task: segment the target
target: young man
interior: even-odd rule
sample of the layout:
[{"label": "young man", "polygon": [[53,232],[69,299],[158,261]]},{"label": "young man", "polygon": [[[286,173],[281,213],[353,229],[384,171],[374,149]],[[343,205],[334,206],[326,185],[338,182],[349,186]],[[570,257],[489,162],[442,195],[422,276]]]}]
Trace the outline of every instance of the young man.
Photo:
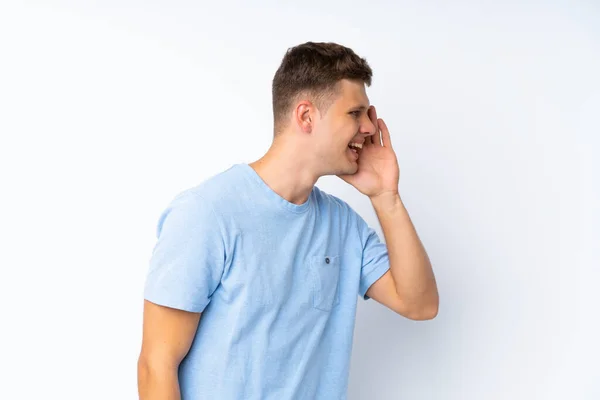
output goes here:
[{"label": "young man", "polygon": [[[398,192],[399,169],[387,127],[367,98],[365,87],[371,85],[372,72],[366,61],[341,44],[308,42],[288,50],[273,79],[274,141],[265,156],[250,164],[238,164],[177,195],[161,216],[158,225],[158,240],[153,251],[145,291],[142,347],[138,365],[138,386],[141,400],[196,399],[345,399],[353,332],[358,297],[373,299],[408,319],[421,320],[434,318],[438,309],[438,293],[432,268]],[[363,219],[343,201],[314,186],[319,176],[337,175],[371,200],[386,239],[385,245]]]}]

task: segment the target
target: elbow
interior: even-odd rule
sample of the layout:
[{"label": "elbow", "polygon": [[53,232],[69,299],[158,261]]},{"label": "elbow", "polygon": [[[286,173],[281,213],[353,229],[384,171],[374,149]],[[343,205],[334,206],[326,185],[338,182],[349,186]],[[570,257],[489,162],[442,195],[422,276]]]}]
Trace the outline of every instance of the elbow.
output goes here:
[{"label": "elbow", "polygon": [[172,377],[177,375],[178,368],[178,364],[170,358],[164,357],[149,356],[144,354],[141,354],[138,359],[137,364],[137,374],[138,384],[141,386],[145,386],[158,379],[163,380],[167,377]]},{"label": "elbow", "polygon": [[144,358],[140,357],[137,364],[137,379],[138,393],[142,399],[142,395],[148,391],[149,383],[151,380],[151,370],[148,364]]},{"label": "elbow", "polygon": [[137,373],[138,385],[141,387],[146,386],[155,374],[154,372],[156,369],[150,361],[144,356],[139,356],[137,364]]},{"label": "elbow", "polygon": [[420,321],[432,320],[436,318],[438,314],[438,307],[437,305],[435,306],[431,306],[422,308],[422,309],[417,312],[412,313],[410,317],[409,318],[413,320]]},{"label": "elbow", "polygon": [[169,398],[179,398],[178,393],[179,395],[178,369],[174,366],[164,360],[157,360],[143,356],[138,359],[137,368],[137,374],[138,394],[140,399]]},{"label": "elbow", "polygon": [[425,302],[414,303],[413,305],[403,307],[399,310],[397,310],[398,313],[407,318],[412,320],[419,321],[433,320],[437,317],[439,310],[439,298],[435,295],[435,299]]}]

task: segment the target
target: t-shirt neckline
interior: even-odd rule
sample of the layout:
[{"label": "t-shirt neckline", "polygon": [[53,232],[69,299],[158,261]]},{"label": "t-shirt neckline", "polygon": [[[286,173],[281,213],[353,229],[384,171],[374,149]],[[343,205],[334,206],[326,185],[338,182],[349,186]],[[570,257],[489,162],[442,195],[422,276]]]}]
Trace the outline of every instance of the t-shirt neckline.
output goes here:
[{"label": "t-shirt neckline", "polygon": [[249,177],[257,184],[260,189],[269,199],[271,201],[288,211],[299,214],[307,211],[310,207],[312,200],[314,189],[311,192],[307,200],[301,204],[295,204],[282,197],[269,186],[266,183],[250,165],[246,163],[241,163],[237,166],[242,169],[246,174]]}]

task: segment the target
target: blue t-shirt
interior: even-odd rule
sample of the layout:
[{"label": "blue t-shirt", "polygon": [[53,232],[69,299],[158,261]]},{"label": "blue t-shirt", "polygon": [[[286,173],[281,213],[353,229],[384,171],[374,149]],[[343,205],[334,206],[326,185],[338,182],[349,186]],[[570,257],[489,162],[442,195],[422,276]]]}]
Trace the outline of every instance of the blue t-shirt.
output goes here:
[{"label": "blue t-shirt", "polygon": [[177,195],[160,216],[157,233],[158,239],[152,253],[144,294],[146,299],[157,304],[202,314],[194,340],[179,369],[179,381],[183,400],[212,399],[224,400],[235,399],[301,399],[320,400],[345,399],[346,395],[356,309],[359,296],[367,300],[366,290],[390,268],[386,246],[366,223],[347,203],[315,186],[306,202],[300,205],[289,202],[272,190],[248,164],[236,165]]}]

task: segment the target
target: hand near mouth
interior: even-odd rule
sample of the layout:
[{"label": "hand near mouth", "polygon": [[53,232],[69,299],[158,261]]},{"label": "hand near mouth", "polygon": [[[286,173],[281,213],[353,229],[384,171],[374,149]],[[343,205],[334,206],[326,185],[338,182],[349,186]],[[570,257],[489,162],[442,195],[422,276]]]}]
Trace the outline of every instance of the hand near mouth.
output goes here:
[{"label": "hand near mouth", "polygon": [[345,175],[337,175],[343,180],[353,186],[361,193],[373,199],[382,195],[398,195],[399,173],[399,167],[396,155],[392,147],[389,131],[383,119],[377,118],[375,107],[371,106],[368,111],[368,115],[371,121],[376,127],[376,132],[374,135],[367,137],[359,156],[358,161],[358,169],[356,173]]}]

